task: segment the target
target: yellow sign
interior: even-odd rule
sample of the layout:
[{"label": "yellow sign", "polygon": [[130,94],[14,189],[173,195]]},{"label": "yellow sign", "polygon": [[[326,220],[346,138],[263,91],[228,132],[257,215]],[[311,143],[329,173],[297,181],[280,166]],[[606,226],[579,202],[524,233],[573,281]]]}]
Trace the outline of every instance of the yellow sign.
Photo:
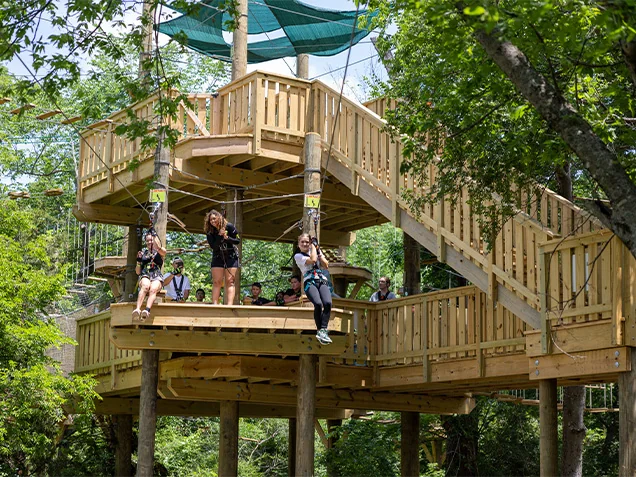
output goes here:
[{"label": "yellow sign", "polygon": [[315,195],[311,194],[305,194],[304,206],[308,208],[319,208],[320,202],[320,195],[318,194]]},{"label": "yellow sign", "polygon": [[153,203],[164,203],[166,199],[166,191],[163,189],[152,189],[154,190],[150,190],[150,197],[149,201]]}]

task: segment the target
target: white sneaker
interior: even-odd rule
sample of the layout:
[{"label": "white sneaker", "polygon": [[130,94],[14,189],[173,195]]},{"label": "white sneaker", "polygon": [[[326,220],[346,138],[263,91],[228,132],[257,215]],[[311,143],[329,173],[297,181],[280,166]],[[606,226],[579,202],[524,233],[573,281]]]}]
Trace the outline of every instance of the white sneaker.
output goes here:
[{"label": "white sneaker", "polygon": [[328,337],[327,330],[325,329],[320,329],[317,333],[316,337],[319,342],[324,345],[328,345],[332,342],[330,338]]},{"label": "white sneaker", "polygon": [[150,316],[150,312],[146,309],[145,309],[141,311],[140,318],[141,321],[145,321]]}]

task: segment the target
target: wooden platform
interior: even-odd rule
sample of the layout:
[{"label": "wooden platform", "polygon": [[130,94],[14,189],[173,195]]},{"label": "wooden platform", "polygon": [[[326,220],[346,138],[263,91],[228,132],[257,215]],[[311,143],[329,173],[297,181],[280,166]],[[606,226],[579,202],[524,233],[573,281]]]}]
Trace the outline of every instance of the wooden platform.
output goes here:
[{"label": "wooden platform", "polygon": [[[256,71],[221,89],[218,95],[191,94],[171,124],[181,134],[171,159],[169,210],[192,232],[201,232],[204,214],[215,204],[208,199],[225,200],[228,188],[241,188],[246,199],[259,199],[244,203],[243,237],[270,240],[296,241],[296,231],[280,236],[303,216],[303,147],[306,133],[316,133],[321,137],[323,186],[321,197],[321,243],[332,246],[351,245],[356,230],[389,221],[409,234],[439,260],[466,277],[473,286],[373,304],[354,300],[336,300],[332,323],[334,344],[324,348],[314,343],[312,310],[169,304],[154,306],[152,319],[143,324],[130,321],[131,305],[113,306],[112,311],[78,322],[77,372],[96,374],[100,393],[115,398],[135,398],[140,384],[140,349],[162,349],[162,371],[184,368],[161,378],[160,391],[165,400],[188,402],[225,399],[231,396],[244,403],[293,406],[295,364],[302,353],[319,354],[320,406],[440,412],[467,412],[471,405],[466,396],[473,392],[532,387],[542,378],[556,378],[560,384],[607,382],[630,368],[631,347],[636,346],[636,262],[625,246],[596,220],[557,194],[538,185],[517,190],[517,214],[505,222],[490,250],[481,232],[482,219],[473,209],[466,189],[453,201],[443,198],[414,212],[404,198],[405,190],[425,197],[441,172],[431,164],[426,184],[402,172],[403,144],[389,135],[381,117],[387,105],[380,100],[362,107],[317,80],[311,82]],[[147,220],[135,201],[147,201],[146,183],[154,169],[150,152],[141,150],[140,142],[115,135],[113,125],[126,120],[126,110],[84,130],[80,156],[78,202],[73,213],[81,220],[127,225]],[[130,107],[140,119],[152,117],[155,97]],[[249,355],[250,366],[239,363],[230,371],[217,359]],[[170,353],[204,353],[194,361],[177,358]],[[194,369],[210,370],[211,374],[191,375]],[[128,168],[133,160],[140,164],[133,172]]]}]

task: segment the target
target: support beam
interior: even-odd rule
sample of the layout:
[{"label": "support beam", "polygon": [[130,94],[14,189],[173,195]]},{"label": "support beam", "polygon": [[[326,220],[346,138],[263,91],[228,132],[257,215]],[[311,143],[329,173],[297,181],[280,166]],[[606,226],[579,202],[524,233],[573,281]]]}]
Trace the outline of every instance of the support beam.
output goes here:
[{"label": "support beam", "polygon": [[157,394],[159,350],[142,350],[142,369],[140,398],[139,421],[138,454],[137,477],[152,477],[154,474],[154,457],[156,425],[156,410]]},{"label": "support beam", "polygon": [[401,412],[401,477],[416,477],[420,475],[419,450],[419,432],[420,414],[416,412]]},{"label": "support beam", "polygon": [[539,381],[540,430],[540,473],[541,477],[556,477],[558,474],[558,423],[557,400],[557,383],[556,379],[547,379]]},{"label": "support beam", "polygon": [[288,438],[288,475],[293,476],[296,468],[296,455],[297,451],[296,442],[297,424],[297,420],[295,417],[289,419]]},{"label": "support beam", "polygon": [[629,348],[631,366],[630,371],[620,373],[618,381],[619,391],[619,476],[624,477],[636,475],[636,401],[633,396],[636,396],[636,352]]},{"label": "support beam", "polygon": [[115,448],[115,477],[132,477],[133,473],[132,463],[133,433],[133,420],[132,415],[117,415],[113,417],[115,429],[115,437],[116,441]]},{"label": "support beam", "polygon": [[238,459],[239,407],[237,401],[222,401],[220,404],[220,432],[219,455],[219,462],[218,473],[219,477],[234,477],[238,475]]},{"label": "support beam", "polygon": [[232,60],[232,73],[231,77],[232,81],[237,80],[246,75],[247,69],[247,56],[248,34],[248,4],[247,0],[236,0],[237,15],[239,15],[238,22],[233,33]]},{"label": "support beam", "polygon": [[129,302],[134,301],[134,296],[136,289],[138,278],[135,269],[137,257],[137,253],[140,248],[138,229],[136,225],[130,225],[128,228],[128,233],[126,241],[127,248],[126,257],[126,271],[123,297],[124,301]]},{"label": "support beam", "polygon": [[403,236],[404,264],[404,290],[406,295],[413,295],[421,293],[420,282],[421,282],[420,271],[420,244],[413,238],[404,231]]},{"label": "support beam", "polygon": [[309,79],[309,54],[298,54],[296,60],[297,60],[296,67],[296,77],[303,79]]},{"label": "support beam", "polygon": [[299,380],[297,394],[297,428],[296,439],[297,451],[295,473],[294,475],[302,477],[311,477],[314,473],[314,427],[316,396],[316,366],[317,360],[315,355],[301,355],[299,359]]},{"label": "support beam", "polygon": [[[238,201],[243,200],[244,196],[243,190],[233,189],[235,190],[228,190],[226,195],[227,207],[227,220],[235,226],[239,233],[239,237],[242,237],[243,223],[243,203]],[[224,291],[223,303],[238,305],[240,301],[241,268],[239,267],[236,272],[234,279],[235,287],[235,291],[233,303],[227,303],[227,293]],[[242,263],[242,241],[237,245],[239,256],[239,263]]]}]

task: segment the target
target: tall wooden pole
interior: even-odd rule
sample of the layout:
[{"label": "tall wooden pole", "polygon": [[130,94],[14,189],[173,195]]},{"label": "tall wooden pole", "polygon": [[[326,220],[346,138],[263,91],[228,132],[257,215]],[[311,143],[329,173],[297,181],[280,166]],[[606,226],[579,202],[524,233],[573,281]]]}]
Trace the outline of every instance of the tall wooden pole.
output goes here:
[{"label": "tall wooden pole", "polygon": [[[317,356],[310,354],[302,354],[299,359],[299,375],[297,395],[297,428],[296,441],[297,451],[295,476],[312,476],[314,471],[314,426],[315,412],[316,374]],[[320,187],[321,149],[321,137],[316,133],[307,133],[305,137],[304,151],[305,173],[304,190],[306,194],[318,191]],[[319,235],[319,228],[314,223],[314,217],[319,215],[319,207],[312,207],[306,202],[303,211],[303,233],[309,233],[313,235]]]},{"label": "tall wooden pole", "polygon": [[309,79],[309,55],[305,54],[298,54],[297,57],[296,70],[297,70],[296,74],[298,78],[305,79]]},{"label": "tall wooden pole", "polygon": [[[335,428],[342,426],[342,419],[327,419],[327,427],[329,435],[328,440],[328,449],[333,449],[333,448],[338,440],[338,438],[335,432]],[[340,477],[340,473],[338,468],[332,463],[327,463],[327,477]]]},{"label": "tall wooden pole", "polygon": [[232,62],[232,82],[246,75],[247,69],[247,58],[248,28],[248,0],[237,0],[237,8],[239,16],[238,20],[238,24],[233,33]]},{"label": "tall wooden pole", "polygon": [[296,418],[289,418],[288,439],[288,475],[293,476],[295,472],[296,466],[296,455],[297,451],[296,444],[297,422]]},{"label": "tall wooden pole", "polygon": [[404,267],[404,281],[403,283],[405,294],[410,296],[411,295],[419,294],[421,290],[420,261],[420,244],[414,239],[406,233],[403,233]]},{"label": "tall wooden pole", "polygon": [[[158,377],[159,350],[142,350],[142,370],[140,398],[137,477],[149,477],[153,476],[156,423],[156,409]],[[164,144],[164,136],[159,133],[154,162],[154,189],[165,189],[165,200],[155,213],[153,226],[161,242],[165,248],[166,242],[168,203],[168,194],[167,187],[169,180],[170,151]],[[145,48],[152,44],[153,26],[153,21],[145,21],[146,37]],[[148,9],[144,4],[144,11],[152,18],[154,14],[154,10]],[[140,66],[140,74],[145,68],[143,62]],[[143,50],[142,58],[151,51]]]},{"label": "tall wooden pole", "polygon": [[420,475],[419,450],[419,431],[420,415],[416,412],[401,412],[401,477],[416,477]]},{"label": "tall wooden pole", "polygon": [[115,477],[128,477],[132,476],[132,441],[133,419],[133,415],[117,415],[113,417],[115,428],[115,437],[116,441],[115,448]]},{"label": "tall wooden pole", "polygon": [[557,391],[557,384],[556,379],[539,380],[540,434],[540,473],[541,477],[556,477],[558,474],[558,434]]},{"label": "tall wooden pole", "polygon": [[[227,205],[226,210],[226,219],[233,224],[239,232],[239,237],[243,230],[243,202],[238,202],[244,198],[244,194],[243,190],[234,189],[227,191],[226,198]],[[240,291],[241,275],[241,268],[239,267],[236,272],[234,279],[235,285],[235,293],[233,303],[227,303],[227,293],[224,293],[223,304],[238,305],[241,301]],[[237,246],[240,262],[242,258],[242,241]]]},{"label": "tall wooden pole", "polygon": [[636,475],[636,401],[633,396],[636,396],[636,351],[633,347],[626,351],[630,353],[631,365],[631,371],[620,373],[618,379],[619,393],[619,476],[624,477]]},{"label": "tall wooden pole", "polygon": [[239,425],[239,408],[238,401],[222,401],[220,404],[220,431],[219,454],[219,464],[218,473],[219,477],[235,477],[238,473],[238,447]]}]

